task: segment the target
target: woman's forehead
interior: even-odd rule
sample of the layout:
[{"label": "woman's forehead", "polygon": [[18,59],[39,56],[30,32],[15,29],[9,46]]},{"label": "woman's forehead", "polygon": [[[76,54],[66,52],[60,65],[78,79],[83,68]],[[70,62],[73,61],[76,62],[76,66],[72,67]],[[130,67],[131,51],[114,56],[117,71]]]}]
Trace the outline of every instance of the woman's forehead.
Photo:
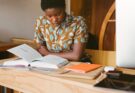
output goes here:
[{"label": "woman's forehead", "polygon": [[49,8],[45,10],[45,14],[49,15],[58,14],[62,13],[64,10],[65,9],[59,8]]}]

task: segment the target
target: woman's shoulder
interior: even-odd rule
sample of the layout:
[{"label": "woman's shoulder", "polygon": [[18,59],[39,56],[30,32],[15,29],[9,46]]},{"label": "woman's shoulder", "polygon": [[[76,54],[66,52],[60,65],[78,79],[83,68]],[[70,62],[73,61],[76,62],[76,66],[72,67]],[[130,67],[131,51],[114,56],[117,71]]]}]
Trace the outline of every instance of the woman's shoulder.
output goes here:
[{"label": "woman's shoulder", "polygon": [[85,21],[85,18],[81,17],[83,16],[78,16],[68,15],[68,19],[73,22],[78,22]]},{"label": "woman's shoulder", "polygon": [[47,24],[47,18],[46,20],[45,16],[40,16],[36,18],[36,22],[40,23],[41,24],[45,24],[43,25]]},{"label": "woman's shoulder", "polygon": [[78,21],[82,21],[83,20],[84,21],[85,20],[84,17],[80,16],[75,16],[75,20]]}]

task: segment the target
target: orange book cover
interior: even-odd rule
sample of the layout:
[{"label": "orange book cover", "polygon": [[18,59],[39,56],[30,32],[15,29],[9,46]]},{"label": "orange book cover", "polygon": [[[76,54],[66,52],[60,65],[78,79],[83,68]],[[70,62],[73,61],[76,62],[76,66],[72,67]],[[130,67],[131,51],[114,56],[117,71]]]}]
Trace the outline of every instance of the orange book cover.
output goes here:
[{"label": "orange book cover", "polygon": [[94,70],[102,66],[98,64],[90,64],[86,63],[82,63],[80,64],[74,65],[65,67],[66,70],[70,70],[76,72],[82,73],[86,73],[90,71]]}]

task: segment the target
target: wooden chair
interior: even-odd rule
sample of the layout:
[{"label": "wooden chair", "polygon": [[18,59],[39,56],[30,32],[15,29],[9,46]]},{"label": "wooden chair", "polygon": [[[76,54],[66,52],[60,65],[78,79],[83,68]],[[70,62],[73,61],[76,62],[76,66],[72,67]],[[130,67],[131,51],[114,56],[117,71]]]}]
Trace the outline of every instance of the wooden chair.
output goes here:
[{"label": "wooden chair", "polygon": [[86,52],[92,57],[90,57],[93,63],[104,65],[106,66],[107,65],[112,66],[116,66],[116,62],[115,64],[116,60],[116,52],[114,51],[108,51],[100,50],[96,50],[86,49]]},{"label": "wooden chair", "polygon": [[[91,55],[91,59],[93,63],[95,63],[105,65],[116,66],[116,51],[107,51],[103,50],[103,44],[105,33],[107,26],[108,23],[111,22],[115,22],[115,20],[110,20],[111,17],[115,10],[115,1],[111,6],[105,17],[101,26],[101,28],[99,36],[99,50],[86,49],[86,52]],[[114,40],[114,47],[115,45],[115,38]]]},{"label": "wooden chair", "polygon": [[[102,50],[103,50],[103,44],[105,43],[103,43],[105,35],[106,30],[108,23],[113,22],[115,22],[115,20],[111,20],[111,16],[112,16],[115,10],[115,1],[111,6],[105,17],[101,26],[100,32],[99,35],[99,49]],[[114,40],[114,49],[115,47],[115,38]]]}]

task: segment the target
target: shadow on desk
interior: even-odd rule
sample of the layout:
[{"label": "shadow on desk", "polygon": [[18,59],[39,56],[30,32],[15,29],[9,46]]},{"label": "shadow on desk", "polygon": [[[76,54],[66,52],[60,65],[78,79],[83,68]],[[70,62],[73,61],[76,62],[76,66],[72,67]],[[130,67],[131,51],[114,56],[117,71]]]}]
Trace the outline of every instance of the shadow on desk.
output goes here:
[{"label": "shadow on desk", "polygon": [[101,87],[108,88],[122,90],[126,91],[130,92],[128,91],[135,92],[135,75],[123,74],[120,75],[120,76],[116,78],[114,77],[108,77],[103,80],[99,83],[94,86]]}]

